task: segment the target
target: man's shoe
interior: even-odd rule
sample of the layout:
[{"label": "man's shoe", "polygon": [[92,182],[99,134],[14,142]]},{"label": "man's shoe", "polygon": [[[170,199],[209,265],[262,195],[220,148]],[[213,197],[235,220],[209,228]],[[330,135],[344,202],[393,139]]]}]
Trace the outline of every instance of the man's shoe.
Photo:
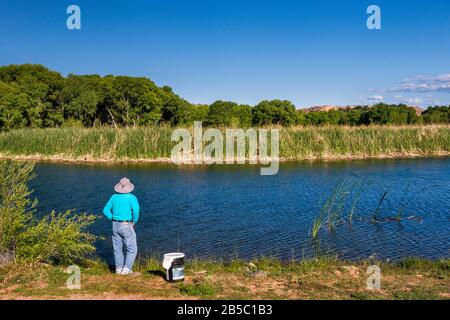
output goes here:
[{"label": "man's shoe", "polygon": [[133,273],[133,271],[125,267],[122,269],[122,270],[121,274],[124,275],[128,275]]}]

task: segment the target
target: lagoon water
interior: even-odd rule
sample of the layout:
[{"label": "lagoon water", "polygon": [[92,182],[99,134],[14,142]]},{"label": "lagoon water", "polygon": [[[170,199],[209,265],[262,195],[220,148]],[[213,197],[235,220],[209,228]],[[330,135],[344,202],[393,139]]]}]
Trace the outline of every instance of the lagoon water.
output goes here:
[{"label": "lagoon water", "polygon": [[[247,259],[264,255],[276,256],[285,259],[311,257],[319,252],[333,254],[346,259],[363,259],[374,255],[380,259],[400,259],[411,255],[434,259],[450,256],[450,158],[438,159],[366,160],[362,161],[286,163],[281,165],[279,173],[274,176],[259,176],[259,166],[240,165],[184,166],[156,164],[134,165],[84,165],[41,163],[36,166],[37,177],[30,183],[39,201],[39,209],[62,211],[75,208],[77,212],[95,213],[100,216],[104,205],[113,191],[112,186],[123,176],[130,177],[136,186],[135,193],[140,201],[142,212],[137,229],[140,255],[155,255],[178,250],[185,252],[188,258],[204,258],[209,257],[227,259],[236,256]],[[360,182],[361,197],[356,207],[352,224],[342,223],[332,232],[325,227],[321,230],[317,241],[313,241],[310,232],[312,223],[337,184],[345,180],[350,184]],[[105,236],[105,240],[99,241],[97,254],[104,258],[111,259],[110,223],[103,217],[90,229],[97,234]],[[371,219],[385,191],[387,195],[379,210],[380,222],[375,224]],[[414,216],[416,219],[405,219],[400,222],[388,221],[402,210],[404,218]]]}]

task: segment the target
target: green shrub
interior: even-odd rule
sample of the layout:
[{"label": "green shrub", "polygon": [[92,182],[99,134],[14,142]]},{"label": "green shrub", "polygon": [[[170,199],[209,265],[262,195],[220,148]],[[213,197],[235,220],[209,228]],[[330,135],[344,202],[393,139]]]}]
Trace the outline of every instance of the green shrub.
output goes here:
[{"label": "green shrub", "polygon": [[95,216],[86,214],[76,215],[69,211],[62,213],[52,212],[43,216],[39,219],[34,215],[37,200],[32,201],[30,197],[32,192],[28,187],[28,182],[34,177],[33,170],[33,164],[29,163],[6,161],[0,161],[0,246],[14,252],[16,260],[30,262],[63,263],[69,263],[82,262],[87,255],[95,251],[94,243],[97,237],[83,230],[94,222]]},{"label": "green shrub", "polygon": [[87,254],[95,252],[95,248],[93,243],[96,239],[95,235],[82,231],[93,222],[96,216],[84,214],[80,215],[75,215],[70,211],[59,214],[52,212],[29,226],[30,227],[21,234],[16,251],[16,257],[22,260],[35,261],[44,261],[54,263],[70,263],[82,260]]},{"label": "green shrub", "polygon": [[31,191],[28,189],[27,182],[33,178],[33,165],[30,163],[16,163],[9,161],[0,161],[0,246],[10,251],[14,251],[18,238],[30,223],[33,218],[33,210],[37,203],[30,200]]}]

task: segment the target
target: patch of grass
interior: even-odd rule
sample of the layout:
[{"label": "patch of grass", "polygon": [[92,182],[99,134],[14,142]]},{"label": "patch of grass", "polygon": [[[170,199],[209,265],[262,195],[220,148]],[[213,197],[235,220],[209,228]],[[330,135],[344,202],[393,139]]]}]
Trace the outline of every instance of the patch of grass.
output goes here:
[{"label": "patch of grass", "polygon": [[63,287],[65,288],[67,278],[69,277],[69,274],[65,272],[66,268],[50,268],[48,271],[48,276],[47,287],[50,289],[54,289]]},{"label": "patch of grass", "polygon": [[245,269],[246,271],[247,264],[245,261],[238,259],[232,259],[231,261],[224,263],[224,271],[232,273],[242,273]]},{"label": "patch of grass", "polygon": [[186,284],[183,283],[179,285],[180,292],[186,294],[190,296],[212,296],[216,294],[218,289],[214,286],[210,284],[206,283],[202,283]]},{"label": "patch of grass", "polygon": [[133,294],[140,293],[142,290],[142,286],[132,282],[119,282],[115,288],[115,292],[121,294]]},{"label": "patch of grass", "polygon": [[31,264],[22,264],[14,263],[9,266],[4,268],[3,269],[3,280],[5,284],[24,286],[26,286],[41,279],[47,279],[48,271],[50,267],[45,265],[43,266]]},{"label": "patch of grass", "polygon": [[143,260],[139,260],[135,263],[134,268],[135,271],[143,272],[144,273],[159,272],[163,272],[164,270],[161,262],[158,258],[154,257],[150,257]]},{"label": "patch of grass", "polygon": [[368,292],[358,291],[360,292],[355,292],[350,294],[350,298],[352,299],[359,300],[369,300],[373,299],[373,297],[372,295],[367,293]]},{"label": "patch of grass", "polygon": [[15,288],[15,292],[28,296],[63,296],[67,294],[69,290],[66,287],[66,281],[68,274],[64,272],[65,268],[39,264],[26,265],[14,264],[8,271],[4,278],[4,284],[8,286],[12,286]]},{"label": "patch of grass", "polygon": [[280,154],[284,157],[292,160],[333,158],[342,156],[367,157],[405,155],[409,154],[420,155],[431,155],[449,151],[450,147],[448,143],[450,126],[369,126],[353,127],[337,126],[315,127],[295,127],[282,129],[280,135]]},{"label": "patch of grass", "polygon": [[235,287],[231,288],[235,291],[244,293],[248,293],[250,290],[246,287],[240,286]]},{"label": "patch of grass", "polygon": [[259,270],[267,272],[267,274],[272,275],[280,275],[285,267],[282,262],[278,259],[274,257],[262,257],[258,259],[253,261],[253,262],[256,266],[257,270]]},{"label": "patch of grass", "polygon": [[321,272],[330,271],[343,263],[343,262],[332,256],[325,256],[312,259],[307,259],[301,260],[292,264],[291,265],[290,270],[297,273],[301,273],[301,274],[320,271]]},{"label": "patch of grass", "polygon": [[435,265],[436,265],[436,263],[421,258],[409,257],[399,262],[398,265],[407,270],[416,269],[414,270],[421,269],[419,270],[427,269]]},{"label": "patch of grass", "polygon": [[395,266],[401,269],[405,272],[420,272],[434,278],[441,279],[450,278],[450,259],[444,259],[436,261],[432,261],[426,260],[421,258],[409,257],[397,263]]},{"label": "patch of grass", "polygon": [[110,268],[106,262],[98,259],[94,260],[90,260],[83,266],[81,270],[82,274],[89,275],[103,275],[111,273],[111,272]]},{"label": "patch of grass", "polygon": [[247,294],[237,293],[232,293],[225,299],[232,300],[247,300],[251,299],[251,296]]},{"label": "patch of grass", "polygon": [[[407,155],[420,155],[424,156],[448,154],[450,150],[449,140],[450,132],[450,126],[445,125],[409,126],[365,126],[357,127],[335,126],[313,127],[286,127],[280,128],[280,156],[287,160],[323,159],[344,158],[387,157],[392,156],[401,157]],[[148,126],[146,127],[118,128],[105,127],[99,128],[75,128],[19,129],[0,133],[0,153],[4,156],[27,156],[58,157],[81,160],[86,159],[118,160],[170,158],[172,149],[176,143],[171,140],[171,135],[174,129],[168,126]],[[244,153],[248,156],[248,145]],[[221,128],[224,132],[227,128]]]},{"label": "patch of grass", "polygon": [[98,281],[94,282],[88,283],[83,283],[82,286],[83,291],[86,292],[97,294],[99,294],[112,291],[117,292],[117,290],[112,286],[110,282],[102,281],[104,282]]},{"label": "patch of grass", "polygon": [[437,295],[435,291],[436,290],[425,288],[413,288],[413,289],[406,291],[398,291],[393,293],[393,298],[399,300],[432,300],[443,299]]},{"label": "patch of grass", "polygon": [[187,264],[186,262],[185,268],[186,274],[195,274],[201,272],[205,272],[209,274],[223,271],[225,268],[224,263],[220,261],[217,261],[209,259],[191,259]]},{"label": "patch of grass", "polygon": [[[3,279],[0,283],[0,293],[6,298],[83,298],[93,299],[106,298],[177,298],[196,297],[204,299],[365,299],[448,299],[450,282],[450,260],[431,261],[415,258],[409,258],[399,262],[386,262],[366,261],[352,262],[340,260],[333,256],[324,256],[319,258],[284,262],[272,257],[263,257],[249,261],[240,260],[222,261],[204,260],[186,261],[187,274],[185,282],[176,284],[165,282],[161,277],[148,276],[145,270],[160,270],[159,260],[141,261],[141,271],[129,277],[112,274],[104,263],[96,262],[82,268],[81,281],[81,290],[70,290],[65,287],[68,274],[64,272],[66,268],[62,266],[36,265],[15,265],[0,269],[0,274]],[[366,268],[375,263],[379,265],[382,273],[381,290],[366,290]],[[261,276],[251,277],[247,274],[252,270],[265,271]]]},{"label": "patch of grass", "polygon": [[209,274],[225,272],[228,273],[234,273],[238,274],[243,272],[246,269],[247,263],[242,260],[238,259],[232,259],[228,261],[217,260],[211,259],[191,259],[186,263],[185,268],[187,274],[191,274],[204,273]]}]

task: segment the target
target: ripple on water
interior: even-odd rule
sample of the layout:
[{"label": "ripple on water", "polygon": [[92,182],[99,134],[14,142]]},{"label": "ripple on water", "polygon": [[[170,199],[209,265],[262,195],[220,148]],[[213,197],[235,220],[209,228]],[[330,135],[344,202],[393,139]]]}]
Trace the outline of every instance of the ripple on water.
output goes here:
[{"label": "ripple on water", "polygon": [[[135,193],[139,198],[142,209],[141,218],[138,228],[139,246],[142,253],[184,250],[189,256],[222,258],[237,255],[244,259],[264,255],[273,255],[286,259],[311,256],[318,250],[316,242],[311,241],[310,228],[322,205],[337,184],[342,181],[361,184],[362,197],[356,208],[355,215],[363,220],[355,219],[351,226],[345,224],[339,225],[333,233],[324,228],[319,232],[320,252],[331,252],[347,259],[366,258],[375,253],[379,258],[397,259],[409,256],[419,256],[429,258],[450,257],[450,159],[402,160],[351,161],[332,163],[310,163],[282,164],[278,175],[270,177],[260,176],[257,168],[249,166],[208,166],[195,170],[167,165],[86,166],[82,165],[38,164],[36,170],[38,176],[31,185],[40,201],[39,209],[49,211],[53,209],[60,211],[75,208],[100,215],[103,205],[111,195],[112,187],[121,176],[129,176],[136,186]],[[398,222],[370,223],[371,217],[380,200],[381,195],[388,189],[388,194],[380,209],[380,217],[384,218],[397,215],[402,207],[404,217],[411,215],[421,217],[422,221],[410,220]],[[99,243],[99,255],[110,256],[109,225],[103,218],[95,224],[93,231],[106,236],[107,241]]]}]

